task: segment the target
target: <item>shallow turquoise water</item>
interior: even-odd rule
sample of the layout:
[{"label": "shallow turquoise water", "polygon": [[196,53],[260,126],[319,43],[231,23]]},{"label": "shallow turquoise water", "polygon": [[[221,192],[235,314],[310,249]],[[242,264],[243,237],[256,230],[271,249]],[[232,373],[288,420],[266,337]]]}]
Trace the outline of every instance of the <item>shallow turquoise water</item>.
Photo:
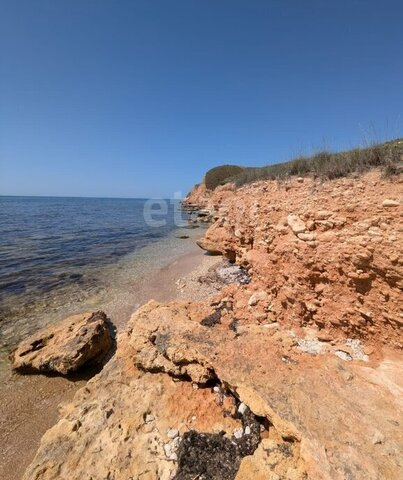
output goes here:
[{"label": "shallow turquoise water", "polygon": [[[47,198],[31,197],[0,197],[0,349],[7,350],[29,333],[61,316],[88,308],[99,308],[124,291],[129,290],[132,282],[142,276],[146,278],[149,271],[160,267],[175,257],[189,250],[189,243],[174,237],[178,222],[186,223],[186,215],[178,216],[178,203],[166,202],[167,213],[155,216],[163,225],[153,226],[148,223],[144,211],[146,200],[142,199]],[[196,232],[189,230],[190,236],[195,236]]]}]

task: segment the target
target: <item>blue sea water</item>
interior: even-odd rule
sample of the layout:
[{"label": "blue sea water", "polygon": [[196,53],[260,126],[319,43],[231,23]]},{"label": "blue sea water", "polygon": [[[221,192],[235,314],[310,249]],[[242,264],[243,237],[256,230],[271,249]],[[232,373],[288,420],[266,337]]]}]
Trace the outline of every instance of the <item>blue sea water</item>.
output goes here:
[{"label": "blue sea water", "polygon": [[107,287],[108,278],[111,282],[117,266],[122,270],[122,258],[132,258],[135,253],[137,262],[146,247],[172,236],[178,221],[178,203],[166,201],[167,214],[153,215],[160,222],[158,227],[149,224],[144,215],[146,200],[142,199],[17,197],[0,197],[0,334],[3,345],[12,343],[19,335],[18,328],[28,332],[34,328],[33,322],[40,324],[39,315],[65,303],[79,302]]}]

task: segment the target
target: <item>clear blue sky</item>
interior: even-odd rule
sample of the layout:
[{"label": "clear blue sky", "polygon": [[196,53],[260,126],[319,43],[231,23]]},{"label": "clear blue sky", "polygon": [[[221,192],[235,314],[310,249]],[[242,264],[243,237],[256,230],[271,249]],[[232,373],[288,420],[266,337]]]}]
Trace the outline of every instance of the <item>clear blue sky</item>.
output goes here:
[{"label": "clear blue sky", "polygon": [[402,136],[403,88],[403,2],[390,0],[108,0],[0,0],[0,194],[154,197],[171,197],[178,189],[184,193],[211,167],[225,163],[260,165],[286,160],[296,154],[326,146],[337,150],[362,143],[366,135],[370,140]]}]

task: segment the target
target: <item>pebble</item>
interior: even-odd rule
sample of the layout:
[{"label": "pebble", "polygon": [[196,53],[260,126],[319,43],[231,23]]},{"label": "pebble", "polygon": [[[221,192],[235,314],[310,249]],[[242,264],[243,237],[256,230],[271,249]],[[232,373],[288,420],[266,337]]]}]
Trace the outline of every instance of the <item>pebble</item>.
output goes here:
[{"label": "pebble", "polygon": [[249,435],[251,432],[251,430],[249,426],[246,426],[245,429],[245,435]]},{"label": "pebble", "polygon": [[238,439],[242,438],[243,434],[243,428],[238,428],[233,431],[234,438]]},{"label": "pebble", "polygon": [[238,407],[238,412],[242,415],[246,412],[247,408],[247,406],[242,402],[241,402]]},{"label": "pebble", "polygon": [[331,231],[327,231],[323,233],[322,233],[319,238],[321,242],[331,242],[335,240],[336,236],[335,232]]},{"label": "pebble", "polygon": [[175,461],[177,460],[177,456],[176,451],[179,447],[180,439],[181,438],[177,437],[170,443],[167,443],[163,446],[166,457],[171,460]]},{"label": "pebble", "polygon": [[318,308],[314,303],[310,302],[305,302],[305,305],[306,307],[309,312],[313,312],[313,313],[317,311]]},{"label": "pebble", "polygon": [[145,422],[148,423],[150,423],[154,421],[155,419],[155,417],[151,414],[147,414],[145,418]]},{"label": "pebble", "polygon": [[315,233],[311,233],[305,232],[307,233],[298,233],[297,235],[300,240],[307,241],[312,241],[316,239],[316,235]]},{"label": "pebble", "polygon": [[368,234],[371,236],[382,236],[382,230],[378,227],[370,227],[368,230]]},{"label": "pebble", "polygon": [[169,458],[172,454],[173,452],[171,450],[171,446],[168,442],[167,444],[164,444],[164,451],[167,458]]},{"label": "pebble", "polygon": [[382,206],[385,207],[396,207],[400,205],[400,202],[392,199],[386,199],[382,202]]},{"label": "pebble", "polygon": [[168,438],[172,439],[176,438],[179,434],[178,430],[172,428],[168,430],[167,433]]}]

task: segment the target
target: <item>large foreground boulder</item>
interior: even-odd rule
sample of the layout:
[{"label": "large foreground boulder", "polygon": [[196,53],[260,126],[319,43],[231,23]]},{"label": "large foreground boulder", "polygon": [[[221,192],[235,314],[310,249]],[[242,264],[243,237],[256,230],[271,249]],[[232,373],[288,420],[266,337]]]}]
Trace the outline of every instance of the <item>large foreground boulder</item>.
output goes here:
[{"label": "large foreground boulder", "polygon": [[108,320],[105,312],[99,311],[70,316],[61,322],[42,329],[20,343],[16,349],[11,355],[13,369],[27,373],[44,372],[56,372],[65,375],[75,371],[88,362],[101,358],[109,351],[112,345],[112,339]]}]

